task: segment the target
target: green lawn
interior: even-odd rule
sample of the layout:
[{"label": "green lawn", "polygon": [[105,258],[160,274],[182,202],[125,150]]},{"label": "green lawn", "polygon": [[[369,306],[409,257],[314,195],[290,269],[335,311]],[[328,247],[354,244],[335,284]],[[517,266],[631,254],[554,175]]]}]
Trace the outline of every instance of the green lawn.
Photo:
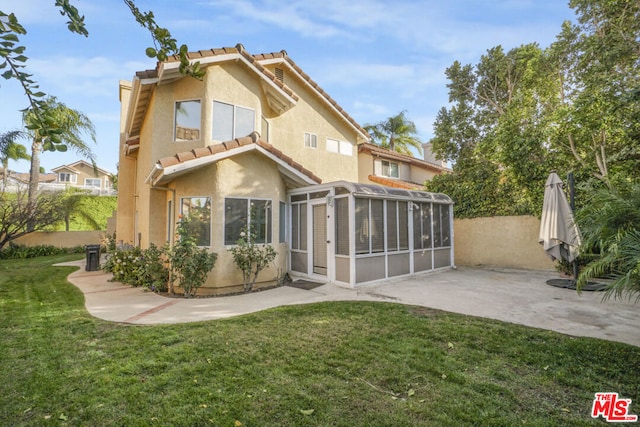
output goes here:
[{"label": "green lawn", "polygon": [[640,347],[586,338],[574,338],[551,332],[418,307],[368,302],[337,302],[279,308],[231,319],[170,326],[135,326],[116,324],[92,318],[84,309],[82,293],[64,279],[74,268],[50,266],[75,256],[62,256],[0,262],[0,425],[136,426],[141,425],[184,426],[299,426],[526,425],[604,425],[589,416],[594,393],[612,390],[633,401],[630,412],[640,414]]}]

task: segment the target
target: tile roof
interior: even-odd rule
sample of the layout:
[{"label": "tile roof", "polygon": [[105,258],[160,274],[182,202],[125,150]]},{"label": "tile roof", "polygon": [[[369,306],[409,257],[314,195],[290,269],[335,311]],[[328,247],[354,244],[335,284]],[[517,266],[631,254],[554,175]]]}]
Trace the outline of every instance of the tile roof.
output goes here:
[{"label": "tile roof", "polygon": [[228,152],[246,146],[254,145],[265,150],[289,166],[317,183],[321,183],[323,181],[310,170],[305,168],[281,151],[272,145],[262,140],[257,132],[253,132],[251,135],[225,142],[197,148],[192,150],[176,153],[175,155],[162,158],[157,161],[157,165],[164,169],[165,168],[178,165],[192,160],[204,158],[218,154]]},{"label": "tile roof", "polygon": [[357,123],[346,111],[307,74],[290,58],[285,50],[281,50],[283,51],[277,52],[252,55],[259,61],[278,59],[281,59],[287,63],[301,78],[322,96],[355,127],[364,135],[368,137],[368,132]]},{"label": "tile roof", "polygon": [[358,152],[359,152],[375,155],[382,158],[396,160],[416,166],[423,169],[429,169],[433,171],[441,173],[450,171],[450,169],[437,164],[393,151],[379,146],[375,144],[367,143],[358,144]]},{"label": "tile roof", "polygon": [[[245,59],[253,66],[267,79],[296,101],[300,99],[293,91],[261,63],[273,59],[280,60],[288,65],[300,78],[323,98],[352,126],[368,140],[368,132],[353,119],[340,105],[298,66],[287,54],[285,50],[279,52],[258,54],[253,55],[247,52],[242,44],[238,44],[234,47],[227,47],[196,51],[187,53],[187,59],[194,61],[200,61],[204,64],[208,58],[213,58],[217,56],[232,55],[240,55]],[[137,72],[136,76],[141,79],[150,79],[159,77],[159,69],[162,63],[158,63],[158,67],[154,70],[146,70]],[[180,58],[176,54],[168,57],[165,63],[172,63],[179,62]]]}]

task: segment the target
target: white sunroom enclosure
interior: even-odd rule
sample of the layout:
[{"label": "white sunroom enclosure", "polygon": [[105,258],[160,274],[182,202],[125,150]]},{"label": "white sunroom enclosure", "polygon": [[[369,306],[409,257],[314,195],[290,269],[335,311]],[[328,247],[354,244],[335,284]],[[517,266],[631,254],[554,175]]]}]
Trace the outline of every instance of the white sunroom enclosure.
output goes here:
[{"label": "white sunroom enclosure", "polygon": [[295,189],[288,192],[290,206],[289,225],[290,256],[289,263],[291,275],[353,287],[357,285],[451,267],[454,266],[452,201],[447,195],[340,181]]}]

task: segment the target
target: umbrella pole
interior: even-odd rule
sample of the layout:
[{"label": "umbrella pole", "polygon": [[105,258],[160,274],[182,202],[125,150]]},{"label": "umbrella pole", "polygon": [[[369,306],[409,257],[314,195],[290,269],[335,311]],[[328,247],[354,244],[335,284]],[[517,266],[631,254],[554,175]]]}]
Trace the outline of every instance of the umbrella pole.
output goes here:
[{"label": "umbrella pole", "polygon": [[[573,172],[569,172],[567,178],[569,186],[569,202],[571,210],[575,215],[575,195],[574,176]],[[577,282],[579,270],[577,259],[574,259],[573,263],[573,269],[574,281]]]}]

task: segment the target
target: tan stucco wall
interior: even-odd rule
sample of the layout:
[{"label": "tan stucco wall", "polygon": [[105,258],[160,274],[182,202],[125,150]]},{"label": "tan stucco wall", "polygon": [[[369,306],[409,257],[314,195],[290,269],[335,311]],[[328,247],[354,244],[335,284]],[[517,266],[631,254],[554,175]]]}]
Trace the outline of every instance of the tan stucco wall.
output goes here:
[{"label": "tan stucco wall", "polygon": [[88,245],[91,244],[101,244],[101,236],[106,233],[103,231],[66,231],[64,232],[36,232],[28,234],[17,239],[13,242],[16,244],[28,246],[51,245],[57,247],[63,248]]},{"label": "tan stucco wall", "polygon": [[[271,283],[276,280],[279,271],[284,271],[286,267],[286,244],[278,242],[279,232],[279,201],[286,201],[286,187],[275,165],[259,153],[252,152],[236,156],[179,177],[170,186],[175,189],[175,216],[179,214],[180,199],[184,197],[211,197],[212,211],[212,226],[210,251],[219,254],[216,264],[205,285],[198,294],[206,294],[241,290],[242,276],[233,261],[232,255],[224,244],[224,215],[225,197],[234,197],[268,199],[272,201],[272,244],[279,255],[271,266],[261,272],[257,281]],[[167,211],[166,207],[162,210],[158,209],[153,218],[158,222],[156,229],[162,229],[162,235],[157,234],[154,243],[164,245],[166,224],[162,213]],[[169,200],[173,195],[173,191],[166,193]]]},{"label": "tan stucco wall", "polygon": [[477,266],[495,266],[516,268],[553,270],[555,265],[547,256],[538,242],[538,236],[540,225],[540,220],[531,216],[509,216],[507,217],[496,217],[454,220],[454,238],[455,260],[456,265]]}]

